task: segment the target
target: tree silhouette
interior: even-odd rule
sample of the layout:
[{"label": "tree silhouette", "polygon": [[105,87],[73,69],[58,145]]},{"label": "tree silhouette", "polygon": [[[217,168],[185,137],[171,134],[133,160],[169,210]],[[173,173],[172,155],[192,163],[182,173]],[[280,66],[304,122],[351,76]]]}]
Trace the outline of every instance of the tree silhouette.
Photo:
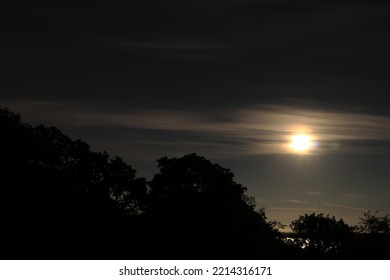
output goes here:
[{"label": "tree silhouette", "polygon": [[280,243],[271,225],[266,222],[264,213],[256,212],[254,199],[246,195],[246,188],[235,182],[231,171],[194,154],[177,159],[160,158],[159,162],[160,171],[149,184],[148,192],[145,179],[135,177],[135,170],[118,157],[111,159],[107,153],[92,152],[87,144],[80,140],[72,140],[56,128],[40,126],[35,127],[22,123],[19,115],[10,112],[6,109],[0,109],[1,152],[0,173],[3,186],[0,190],[1,213],[0,220],[7,241],[0,254],[8,258],[107,258],[134,257],[138,258],[199,257],[237,258],[260,257],[275,257]]},{"label": "tree silhouette", "polygon": [[311,257],[319,258],[332,256],[341,252],[349,239],[352,237],[353,231],[351,227],[344,223],[345,222],[341,219],[337,221],[334,217],[329,217],[329,215],[311,213],[310,215],[306,214],[304,216],[300,215],[298,219],[293,221],[290,226],[295,234],[296,234],[295,243],[307,252],[308,252]]},{"label": "tree silhouette", "polygon": [[56,128],[41,126],[33,127],[21,122],[20,116],[5,109],[0,109],[0,223],[2,230],[3,245],[0,251],[0,257],[8,259],[132,259],[214,259],[329,258],[389,258],[390,246],[390,215],[379,216],[377,212],[365,212],[355,233],[342,219],[338,220],[323,214],[305,214],[290,224],[294,234],[293,246],[286,245],[279,230],[284,226],[275,221],[268,221],[264,208],[256,209],[255,199],[247,195],[247,189],[234,181],[234,173],[195,154],[189,154],[179,158],[162,158],[158,160],[159,173],[149,182],[136,176],[136,171],[119,157],[112,158],[105,152],[92,152],[87,144],[80,140],[72,140]]},{"label": "tree silhouette", "polygon": [[390,259],[390,222],[389,215],[380,216],[378,215],[379,211],[377,211],[372,215],[370,210],[363,213],[363,217],[359,217],[360,221],[356,228],[357,234],[355,240],[356,245],[353,249],[353,257],[363,259]]},{"label": "tree silhouette", "polygon": [[358,226],[357,229],[359,232],[373,234],[386,234],[390,233],[390,219],[388,214],[384,216],[377,216],[379,212],[380,211],[376,211],[373,215],[370,210],[367,210],[369,211],[363,213],[363,217],[359,217],[360,221]]},{"label": "tree silhouette", "polygon": [[153,236],[157,237],[162,241],[152,245],[160,248],[161,252],[168,254],[174,258],[239,258],[272,257],[277,248],[271,249],[272,245],[276,245],[276,236],[261,214],[255,211],[254,200],[246,194],[246,188],[234,181],[234,175],[230,170],[223,167],[195,154],[190,154],[182,157],[169,159],[165,156],[158,161],[160,171],[150,183],[149,203],[146,213],[151,224],[155,225],[157,232],[153,232]]},{"label": "tree silhouette", "polygon": [[112,252],[121,252],[113,246],[114,241],[125,243],[133,233],[134,222],[143,210],[143,205],[146,194],[146,180],[135,178],[135,170],[118,158],[110,159],[107,153],[91,152],[87,144],[79,140],[73,141],[56,128],[40,126],[34,128],[29,125],[21,123],[20,116],[1,108],[0,113],[0,147],[1,151],[0,174],[2,182],[0,190],[1,223],[5,237],[6,243],[0,254],[9,258],[69,258],[96,258],[105,257]]}]

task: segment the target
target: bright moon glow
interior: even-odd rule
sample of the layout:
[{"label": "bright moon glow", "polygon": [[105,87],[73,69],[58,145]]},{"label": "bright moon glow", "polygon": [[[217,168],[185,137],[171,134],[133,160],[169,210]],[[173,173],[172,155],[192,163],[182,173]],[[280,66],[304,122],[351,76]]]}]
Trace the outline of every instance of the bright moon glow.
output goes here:
[{"label": "bright moon glow", "polygon": [[304,134],[299,134],[301,135],[295,135],[291,137],[291,139],[290,148],[294,151],[299,153],[303,153],[306,152],[313,146],[312,137],[308,135]]}]

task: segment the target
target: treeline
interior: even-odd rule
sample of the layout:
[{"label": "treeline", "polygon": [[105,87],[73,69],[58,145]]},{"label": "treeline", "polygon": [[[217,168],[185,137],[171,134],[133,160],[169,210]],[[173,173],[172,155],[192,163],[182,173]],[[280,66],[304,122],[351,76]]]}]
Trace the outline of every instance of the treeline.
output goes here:
[{"label": "treeline", "polygon": [[287,237],[279,232],[280,223],[268,220],[263,209],[257,210],[254,199],[247,195],[245,187],[235,182],[232,171],[195,154],[191,154],[178,158],[162,158],[158,160],[159,173],[150,181],[136,177],[136,171],[119,157],[112,158],[105,152],[92,152],[84,141],[72,140],[55,127],[33,126],[21,122],[20,116],[5,109],[0,109],[0,183],[0,219],[3,243],[0,255],[1,259],[268,259],[345,258],[389,258],[389,218],[368,212],[362,218],[360,228],[354,228],[333,217],[313,214],[302,216],[292,223],[293,235]]}]

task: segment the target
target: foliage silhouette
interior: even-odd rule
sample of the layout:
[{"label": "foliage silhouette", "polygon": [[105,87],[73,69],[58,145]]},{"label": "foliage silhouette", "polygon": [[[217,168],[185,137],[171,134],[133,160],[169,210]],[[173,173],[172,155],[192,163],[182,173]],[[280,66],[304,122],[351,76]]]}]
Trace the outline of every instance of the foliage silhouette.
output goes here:
[{"label": "foliage silhouette", "polygon": [[311,213],[310,215],[306,214],[304,216],[300,215],[298,219],[293,221],[290,226],[296,235],[294,241],[298,246],[306,251],[311,258],[324,258],[336,255],[342,251],[353,234],[353,229],[349,226],[341,219],[337,221],[334,217],[329,217],[329,215]]},{"label": "foliage silhouette", "polygon": [[307,214],[292,222],[293,238],[286,239],[279,231],[284,226],[275,221],[268,221],[264,208],[256,209],[255,199],[247,195],[247,189],[234,181],[234,173],[196,154],[189,154],[179,158],[162,158],[158,160],[159,173],[148,183],[145,178],[136,178],[136,171],[119,157],[112,158],[105,152],[92,152],[87,144],[80,140],[72,140],[55,127],[33,126],[21,122],[20,116],[5,109],[0,109],[0,224],[2,229],[3,245],[0,251],[0,258],[9,259],[211,259],[266,259],[333,258],[382,259],[390,257],[389,215],[381,216],[366,211],[355,231],[341,220],[322,214]]},{"label": "foliage silhouette", "polygon": [[149,183],[149,192],[144,178],[135,178],[135,170],[118,157],[111,159],[107,153],[92,152],[85,142],[68,138],[58,128],[39,126],[35,127],[22,123],[19,115],[2,108],[0,112],[1,154],[0,174],[3,182],[1,190],[1,223],[5,231],[6,245],[1,252],[1,256],[8,258],[127,258],[168,258],[172,256],[179,258],[208,258],[212,257],[227,258],[275,257],[280,243],[275,232],[260,212],[256,212],[254,199],[246,195],[246,188],[234,182],[234,176],[231,171],[194,154],[177,159],[162,158],[158,161],[161,172]]},{"label": "foliage silhouette", "polygon": [[169,253],[173,258],[274,258],[279,244],[275,233],[261,214],[255,211],[254,199],[246,195],[246,188],[234,181],[234,175],[231,171],[211,162],[206,159],[195,154],[190,154],[182,157],[169,159],[165,156],[158,161],[160,171],[150,183],[149,203],[146,213],[150,223],[156,225],[159,237],[165,242],[157,242],[153,247],[159,247],[163,254]]},{"label": "foliage silhouette", "polygon": [[359,232],[373,234],[389,234],[390,232],[390,219],[388,214],[384,216],[377,216],[379,212],[380,211],[377,211],[373,214],[372,215],[370,209],[369,211],[363,213],[363,218],[360,218],[360,221],[358,226],[357,229]]},{"label": "foliage silhouette", "polygon": [[63,134],[57,128],[40,126],[34,128],[20,122],[20,116],[2,108],[0,112],[1,153],[0,174],[2,180],[1,195],[1,223],[7,241],[5,247],[1,251],[1,256],[9,258],[35,258],[39,256],[43,258],[99,258],[105,256],[114,250],[113,241],[125,242],[131,232],[130,221],[135,221],[143,210],[142,202],[146,196],[146,180],[135,178],[135,170],[126,164],[119,158],[110,159],[107,153],[91,152],[87,144],[79,140],[73,141]]},{"label": "foliage silhouette", "polygon": [[363,217],[359,217],[360,221],[358,225],[355,229],[357,233],[355,237],[355,246],[352,251],[352,255],[356,258],[365,259],[390,259],[390,222],[389,215],[378,216],[379,211],[377,211],[372,215],[370,210],[363,213]]}]

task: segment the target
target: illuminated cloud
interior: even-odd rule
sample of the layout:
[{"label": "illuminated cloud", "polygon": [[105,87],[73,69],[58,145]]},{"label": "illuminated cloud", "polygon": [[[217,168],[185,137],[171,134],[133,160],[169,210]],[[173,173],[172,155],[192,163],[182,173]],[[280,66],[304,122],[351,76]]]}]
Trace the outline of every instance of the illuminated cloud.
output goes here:
[{"label": "illuminated cloud", "polygon": [[348,198],[356,199],[365,198],[365,196],[356,194],[343,194],[343,197]]},{"label": "illuminated cloud", "polygon": [[367,211],[368,209],[356,207],[352,207],[352,206],[338,204],[332,203],[323,202],[322,204],[326,206],[334,208],[338,208],[350,210],[364,212],[362,211]]},{"label": "illuminated cloud", "polygon": [[[100,127],[122,129],[124,134],[129,135],[137,133],[137,137],[142,143],[151,146],[162,146],[167,151],[177,152],[206,151],[221,156],[226,155],[245,156],[267,154],[281,154],[289,152],[284,148],[288,140],[288,135],[302,131],[310,132],[318,141],[318,146],[313,150],[318,154],[338,153],[345,154],[390,154],[390,117],[351,113],[313,111],[280,106],[258,106],[254,108],[229,111],[204,112],[156,109],[134,109],[122,112],[98,111],[70,102],[40,102],[16,101],[7,103],[10,109],[21,113],[23,117],[34,123],[43,123],[49,125],[79,127],[86,129]],[[126,137],[131,141],[131,137]]]},{"label": "illuminated cloud", "polygon": [[270,207],[266,209],[271,210],[280,210],[282,211],[287,210],[300,211],[304,211],[308,212],[313,211],[324,211],[324,209],[318,208],[306,208],[290,207]]},{"label": "illuminated cloud", "polygon": [[308,204],[309,202],[308,201],[296,200],[292,199],[288,199],[287,201],[286,199],[286,202],[298,204]]}]

